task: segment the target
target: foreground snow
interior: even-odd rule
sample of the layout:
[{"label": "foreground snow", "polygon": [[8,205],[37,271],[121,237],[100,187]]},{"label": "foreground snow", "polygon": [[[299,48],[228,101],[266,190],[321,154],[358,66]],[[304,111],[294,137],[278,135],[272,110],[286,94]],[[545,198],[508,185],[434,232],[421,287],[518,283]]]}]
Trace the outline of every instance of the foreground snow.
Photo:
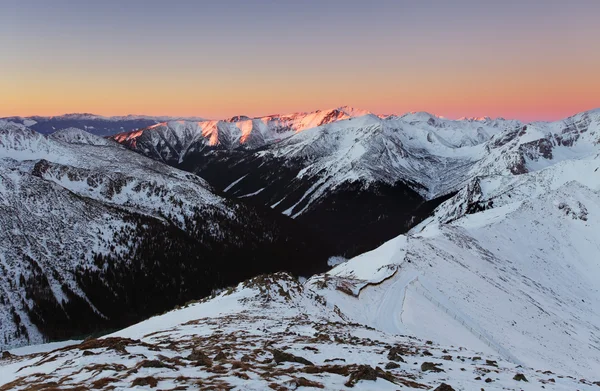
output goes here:
[{"label": "foreground snow", "polygon": [[479,353],[456,344],[440,344],[385,332],[343,320],[343,316],[329,310],[327,300],[310,287],[311,282],[303,286],[286,274],[258,277],[212,299],[158,316],[104,338],[89,340],[49,352],[20,356],[7,355],[0,362],[0,390],[21,390],[52,386],[62,389],[188,389],[285,390],[301,388],[346,389],[366,390],[433,389],[445,383],[456,390],[497,390],[508,389],[539,390],[542,386],[550,390],[594,390],[598,387],[589,381],[572,377],[564,373],[550,373],[545,368],[533,369],[518,366],[495,355]]}]

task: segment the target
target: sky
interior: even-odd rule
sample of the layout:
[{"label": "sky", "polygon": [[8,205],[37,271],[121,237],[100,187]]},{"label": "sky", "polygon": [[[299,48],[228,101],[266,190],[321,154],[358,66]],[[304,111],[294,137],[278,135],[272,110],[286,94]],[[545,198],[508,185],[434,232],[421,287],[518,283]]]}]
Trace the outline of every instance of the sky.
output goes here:
[{"label": "sky", "polygon": [[447,117],[484,116],[538,120],[553,120],[600,106],[600,0],[508,0],[498,1],[476,0],[301,0],[216,0],[107,0],[99,1],[51,0],[0,0],[0,116],[56,115],[83,111],[105,115],[146,114],[222,118],[237,115],[255,116],[351,106],[382,114],[424,111]]}]

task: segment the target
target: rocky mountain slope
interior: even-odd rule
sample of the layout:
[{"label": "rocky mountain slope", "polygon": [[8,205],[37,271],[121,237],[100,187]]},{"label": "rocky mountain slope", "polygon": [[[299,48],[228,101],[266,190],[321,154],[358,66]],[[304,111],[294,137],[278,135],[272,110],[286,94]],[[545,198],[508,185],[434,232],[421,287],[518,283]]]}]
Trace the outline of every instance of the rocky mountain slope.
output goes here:
[{"label": "rocky mountain slope", "polygon": [[329,252],[311,233],[270,209],[259,209],[215,195],[212,188],[202,179],[131,152],[114,142],[74,129],[64,130],[47,137],[16,123],[0,122],[0,290],[0,348],[72,336],[126,325],[189,300],[207,295],[214,289],[243,280],[259,273],[287,269],[294,273],[307,275],[323,269]]}]

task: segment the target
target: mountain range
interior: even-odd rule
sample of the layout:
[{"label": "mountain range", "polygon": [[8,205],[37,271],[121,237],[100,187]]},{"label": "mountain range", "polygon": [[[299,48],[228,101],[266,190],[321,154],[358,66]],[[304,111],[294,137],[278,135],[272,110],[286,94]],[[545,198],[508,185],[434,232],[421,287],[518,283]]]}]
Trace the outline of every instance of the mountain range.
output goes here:
[{"label": "mountain range", "polygon": [[306,275],[325,269],[328,251],[319,238],[279,214],[220,197],[206,181],[192,174],[186,173],[127,150],[115,142],[71,128],[45,136],[16,123],[0,122],[0,246],[0,346],[4,347],[69,337],[122,326],[190,300],[210,294],[212,290],[235,283],[260,273],[284,270]]},{"label": "mountain range", "polygon": [[329,241],[340,256],[353,256],[368,250],[397,235],[407,231],[443,201],[460,189],[473,177],[506,173],[519,174],[534,170],[566,157],[562,153],[586,154],[594,151],[598,111],[585,112],[561,121],[550,123],[539,122],[526,124],[513,120],[483,118],[475,119],[449,120],[421,112],[383,118],[360,110],[343,107],[331,110],[249,119],[238,118],[224,121],[188,122],[184,121],[166,122],[133,132],[115,135],[112,139],[141,154],[203,177],[217,189],[230,196],[266,206],[307,224]]},{"label": "mountain range", "polygon": [[107,136],[150,126],[161,122],[168,121],[185,119],[191,121],[199,121],[203,118],[195,117],[148,116],[140,115],[116,116],[109,117],[85,113],[75,113],[56,116],[35,116],[23,117],[17,116],[1,118],[2,120],[24,125],[31,129],[43,134],[50,134],[63,129],[70,128],[78,128],[99,136]]},{"label": "mountain range", "polygon": [[[2,324],[5,347],[67,337],[130,324],[150,315],[213,292],[210,297],[102,338],[83,342],[48,353],[9,354],[0,370],[6,385],[23,389],[54,380],[76,387],[103,380],[102,386],[187,386],[290,389],[301,387],[370,389],[433,388],[449,382],[457,389],[595,389],[600,379],[600,292],[597,285],[600,269],[600,110],[586,111],[560,121],[523,123],[513,120],[483,118],[450,120],[423,112],[387,117],[345,107],[331,110],[256,118],[237,117],[221,121],[162,121],[140,129],[103,138],[72,128],[46,136],[15,122],[0,121],[0,216]],[[245,278],[280,270],[310,277],[306,280],[282,273],[258,277],[236,285]],[[109,362],[115,366],[94,373]],[[333,269],[324,272],[327,258]]]}]

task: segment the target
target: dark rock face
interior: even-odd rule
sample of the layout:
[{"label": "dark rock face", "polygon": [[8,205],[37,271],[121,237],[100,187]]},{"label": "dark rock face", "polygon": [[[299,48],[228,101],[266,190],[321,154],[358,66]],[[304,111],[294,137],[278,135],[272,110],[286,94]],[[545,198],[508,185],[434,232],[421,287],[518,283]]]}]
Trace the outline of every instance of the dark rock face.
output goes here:
[{"label": "dark rock face", "polygon": [[227,355],[221,350],[220,349],[216,355],[215,354],[214,361],[221,361],[227,359]]},{"label": "dark rock face", "polygon": [[436,390],[433,391],[454,391],[454,389],[449,385],[445,383],[442,383],[441,385],[434,389]]},{"label": "dark rock face", "polygon": [[385,371],[379,367],[373,368],[368,365],[359,365],[358,367],[351,371],[349,379],[344,385],[348,387],[353,387],[358,381],[362,380],[375,381],[379,378],[381,378],[393,383],[395,383],[395,379],[393,375],[389,372]]},{"label": "dark rock face", "polygon": [[523,155],[531,159],[537,159],[540,157],[547,159],[552,159],[553,155],[552,151],[553,149],[553,145],[551,141],[545,138],[526,143],[521,145],[519,149],[522,154]]}]

